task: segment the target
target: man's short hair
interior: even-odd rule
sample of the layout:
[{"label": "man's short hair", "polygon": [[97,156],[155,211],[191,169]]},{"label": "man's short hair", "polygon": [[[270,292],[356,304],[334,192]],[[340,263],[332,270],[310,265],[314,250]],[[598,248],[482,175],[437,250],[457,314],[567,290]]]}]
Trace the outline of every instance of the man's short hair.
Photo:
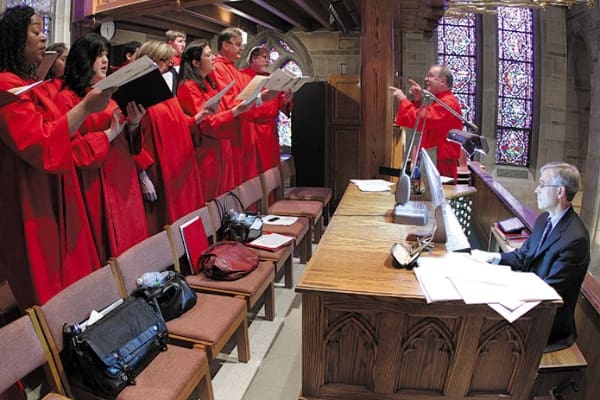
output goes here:
[{"label": "man's short hair", "polygon": [[238,28],[227,28],[225,29],[219,33],[217,41],[217,50],[220,51],[224,42],[230,42],[233,37],[237,37],[242,38],[242,31]]},{"label": "man's short hair", "polygon": [[540,175],[546,170],[549,169],[552,177],[552,184],[564,186],[566,190],[566,197],[568,201],[572,201],[579,189],[580,181],[580,173],[576,167],[570,164],[563,162],[549,162],[540,168]]},{"label": "man's short hair", "polygon": [[136,50],[140,47],[141,47],[142,43],[138,41],[128,41],[130,42],[126,42],[123,46],[123,54],[124,56],[128,54],[134,54]]},{"label": "man's short hair", "polygon": [[447,66],[443,65],[437,65],[441,68],[439,74],[445,78],[448,89],[451,89],[453,85],[453,75],[451,71]]},{"label": "man's short hair", "polygon": [[179,37],[183,37],[184,39],[186,38],[186,34],[184,32],[173,30],[169,30],[165,32],[165,37],[167,42],[172,41]]}]

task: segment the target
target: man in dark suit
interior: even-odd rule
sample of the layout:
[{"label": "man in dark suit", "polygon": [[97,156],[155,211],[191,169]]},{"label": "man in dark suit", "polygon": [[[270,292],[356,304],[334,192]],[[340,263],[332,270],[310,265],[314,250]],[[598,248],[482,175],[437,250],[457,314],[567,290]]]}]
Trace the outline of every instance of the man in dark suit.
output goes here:
[{"label": "man in dark suit", "polygon": [[575,341],[576,333],[574,313],[578,295],[590,261],[590,246],[588,230],[570,203],[579,189],[580,175],[576,167],[563,162],[552,162],[543,166],[540,171],[539,183],[535,190],[538,208],[544,211],[537,219],[533,231],[520,249],[506,253],[493,253],[474,250],[472,255],[491,263],[509,265],[514,270],[533,272],[539,276],[559,293],[563,299],[564,304],[557,312],[545,351],[555,351],[569,346]]}]

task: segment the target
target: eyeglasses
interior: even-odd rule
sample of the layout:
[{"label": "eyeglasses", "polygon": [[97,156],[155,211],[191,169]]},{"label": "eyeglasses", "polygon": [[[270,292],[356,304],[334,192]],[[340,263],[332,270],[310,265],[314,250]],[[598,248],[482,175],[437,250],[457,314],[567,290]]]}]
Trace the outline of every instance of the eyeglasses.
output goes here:
[{"label": "eyeglasses", "polygon": [[244,46],[244,44],[240,42],[241,43],[234,43],[230,41],[227,41],[227,43],[228,43],[239,48],[243,48]]},{"label": "eyeglasses", "polygon": [[540,181],[536,187],[542,189],[540,188],[551,187],[560,187],[564,185],[550,184],[546,184],[541,182]]}]

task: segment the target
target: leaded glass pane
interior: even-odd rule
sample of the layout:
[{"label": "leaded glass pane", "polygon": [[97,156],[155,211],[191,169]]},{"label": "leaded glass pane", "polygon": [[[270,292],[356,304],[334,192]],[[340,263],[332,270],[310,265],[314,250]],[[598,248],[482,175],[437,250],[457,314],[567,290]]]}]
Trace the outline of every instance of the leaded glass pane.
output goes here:
[{"label": "leaded glass pane", "polygon": [[33,8],[42,17],[43,25],[43,31],[46,36],[50,38],[49,34],[51,23],[52,16],[54,11],[54,0],[6,0],[6,8],[8,8],[20,5],[27,5]]},{"label": "leaded glass pane", "polygon": [[533,45],[533,16],[531,10],[518,8],[498,7],[498,103],[496,163],[501,164],[519,166],[528,166],[529,160],[529,151],[533,121],[534,68]]},{"label": "leaded glass pane", "polygon": [[276,63],[280,56],[280,53],[276,49],[272,47],[270,50],[270,64],[272,64]]},{"label": "leaded glass pane", "polygon": [[282,48],[287,51],[291,53],[295,53],[295,52],[287,43],[287,42],[281,39],[279,39],[279,43]]},{"label": "leaded glass pane", "polygon": [[524,167],[528,165],[529,141],[529,130],[505,129],[498,129],[497,134],[497,140],[496,159],[499,164],[511,165]]},{"label": "leaded glass pane", "polygon": [[303,75],[302,71],[300,67],[295,61],[291,60],[290,60],[281,68],[291,72],[296,76],[301,76]]},{"label": "leaded glass pane", "polygon": [[277,118],[277,128],[279,139],[280,146],[286,146],[291,147],[292,143],[292,133],[291,118],[284,113],[280,111]]},{"label": "leaded glass pane", "polygon": [[438,62],[448,67],[452,72],[454,77],[453,88],[452,90],[458,99],[462,109],[463,116],[470,121],[475,121],[476,116],[477,72],[477,52],[476,29],[476,19],[474,14],[464,18],[443,18],[438,27]]}]

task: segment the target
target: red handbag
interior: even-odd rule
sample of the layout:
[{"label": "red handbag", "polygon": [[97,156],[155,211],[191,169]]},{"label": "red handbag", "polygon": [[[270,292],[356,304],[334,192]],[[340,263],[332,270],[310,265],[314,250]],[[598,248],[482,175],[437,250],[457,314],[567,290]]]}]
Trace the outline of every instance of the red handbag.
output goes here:
[{"label": "red handbag", "polygon": [[219,280],[236,280],[250,273],[258,266],[259,261],[257,253],[241,243],[233,241],[222,241],[214,244],[206,249],[199,258],[198,265],[198,270],[203,271],[206,276],[212,279]]}]

